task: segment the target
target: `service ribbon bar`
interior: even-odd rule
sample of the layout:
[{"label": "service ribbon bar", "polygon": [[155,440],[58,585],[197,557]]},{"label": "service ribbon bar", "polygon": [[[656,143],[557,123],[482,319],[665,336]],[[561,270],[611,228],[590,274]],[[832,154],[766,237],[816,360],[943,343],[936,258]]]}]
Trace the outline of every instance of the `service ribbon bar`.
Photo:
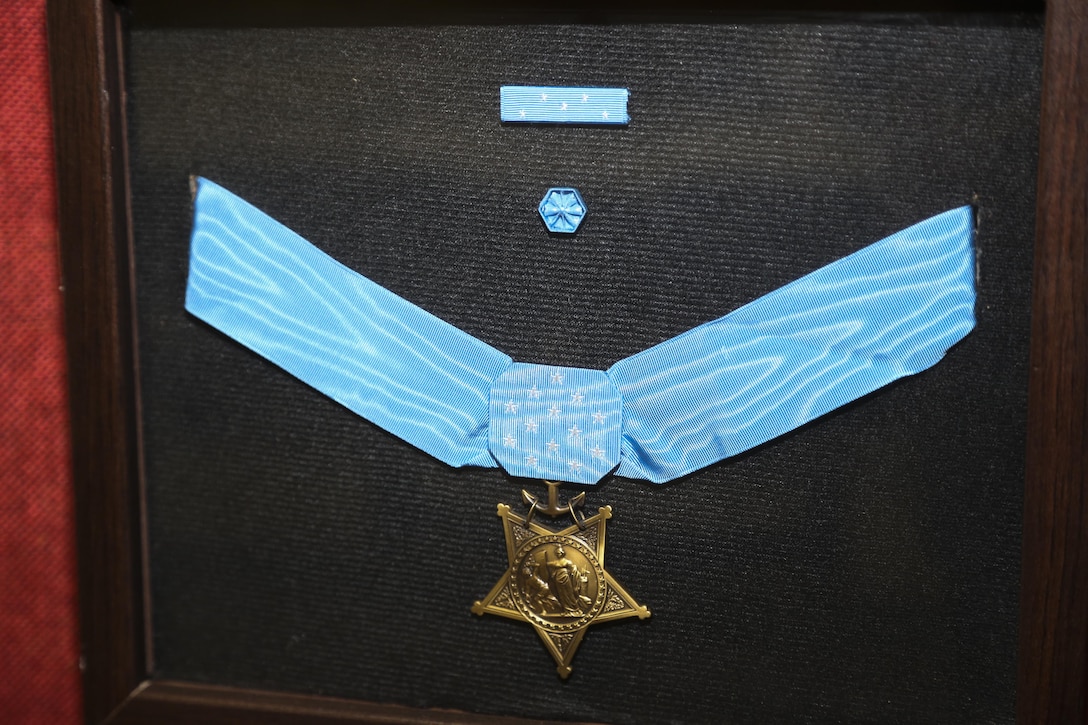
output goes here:
[{"label": "service ribbon bar", "polygon": [[522,86],[501,86],[500,91],[500,112],[502,122],[528,123],[593,124],[626,125],[629,121],[627,110],[628,90],[623,88],[601,88]]}]

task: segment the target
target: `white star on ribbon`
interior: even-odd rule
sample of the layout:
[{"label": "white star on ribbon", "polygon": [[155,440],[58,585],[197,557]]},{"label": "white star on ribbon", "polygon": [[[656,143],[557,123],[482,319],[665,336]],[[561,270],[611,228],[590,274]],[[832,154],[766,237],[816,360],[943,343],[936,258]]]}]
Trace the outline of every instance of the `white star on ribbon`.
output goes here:
[{"label": "white star on ribbon", "polygon": [[568,110],[568,106],[567,102],[563,102],[561,105],[561,110],[564,111]]},{"label": "white star on ribbon", "polygon": [[603,424],[605,421],[606,417],[607,416],[600,411],[596,411],[592,416],[594,422],[598,424]]},{"label": "white star on ribbon", "polygon": [[518,404],[512,399],[505,403],[505,412],[507,413],[516,414],[518,409]]},{"label": "white star on ribbon", "polygon": [[535,384],[527,391],[529,399],[539,399],[541,395],[541,391],[539,390]]},{"label": "white star on ribbon", "polygon": [[558,405],[553,403],[553,405],[547,412],[549,417],[559,417],[560,413],[562,412]]},{"label": "white star on ribbon", "polygon": [[553,440],[551,440],[546,444],[547,450],[548,448],[549,453],[556,453],[559,448],[559,444]]},{"label": "white star on ribbon", "polygon": [[564,381],[564,377],[561,373],[557,372],[553,372],[551,376],[551,384],[561,385]]},{"label": "white star on ribbon", "polygon": [[546,92],[545,94],[541,94],[541,100],[543,101],[547,101],[548,96],[547,96]]},{"label": "white star on ribbon", "polygon": [[578,392],[572,393],[572,403],[583,403],[584,395],[580,391]]},{"label": "white star on ribbon", "polygon": [[526,116],[526,111],[523,109],[522,108],[519,112],[520,117],[525,118]]},{"label": "white star on ribbon", "polygon": [[577,424],[568,429],[569,435],[572,438],[578,438],[582,432],[577,426]]},{"label": "white star on ribbon", "polygon": [[588,98],[588,94],[583,94],[582,98],[582,102],[584,103],[588,102],[589,96]]},{"label": "white star on ribbon", "polygon": [[531,418],[526,420],[525,424],[527,432],[536,432],[538,428],[538,424]]},{"label": "white star on ribbon", "polygon": [[607,111],[603,111],[602,114],[602,118],[606,120],[609,118],[608,113]]},{"label": "white star on ribbon", "polygon": [[573,473],[578,470],[583,466],[580,462],[576,460],[571,460],[567,463]]},{"label": "white star on ribbon", "polygon": [[600,459],[604,459],[605,452],[599,445],[595,445],[595,447],[591,451],[593,458]]},{"label": "white star on ribbon", "polygon": [[503,440],[505,447],[516,447],[516,440],[513,435],[507,434]]},{"label": "white star on ribbon", "polygon": [[525,460],[528,466],[532,467],[536,467],[538,460],[534,455],[528,455]]}]

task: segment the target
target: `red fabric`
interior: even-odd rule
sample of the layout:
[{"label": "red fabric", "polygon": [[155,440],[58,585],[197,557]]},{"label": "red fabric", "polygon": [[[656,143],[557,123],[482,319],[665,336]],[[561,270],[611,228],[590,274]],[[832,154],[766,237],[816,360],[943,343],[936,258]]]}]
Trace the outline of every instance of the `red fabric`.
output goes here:
[{"label": "red fabric", "polygon": [[57,238],[56,204],[44,0],[0,0],[0,303],[0,454],[0,723],[60,725],[79,722],[81,714],[74,541],[73,495],[71,486],[67,398]]}]

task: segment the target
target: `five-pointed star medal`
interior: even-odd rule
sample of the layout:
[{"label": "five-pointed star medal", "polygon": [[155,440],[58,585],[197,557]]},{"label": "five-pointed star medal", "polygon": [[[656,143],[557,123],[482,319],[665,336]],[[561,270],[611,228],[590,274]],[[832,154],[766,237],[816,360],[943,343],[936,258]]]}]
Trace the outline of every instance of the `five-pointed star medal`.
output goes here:
[{"label": "five-pointed star medal", "polygon": [[509,564],[506,571],[484,599],[473,603],[472,612],[478,615],[488,613],[530,623],[556,661],[558,674],[565,679],[572,671],[570,663],[588,627],[592,624],[631,617],[647,618],[651,614],[648,608],[637,603],[604,568],[605,524],[612,514],[610,505],[600,508],[596,514],[561,530],[553,531],[533,521],[532,510],[527,518],[516,515],[506,504],[498,504],[498,515],[502,518]]}]

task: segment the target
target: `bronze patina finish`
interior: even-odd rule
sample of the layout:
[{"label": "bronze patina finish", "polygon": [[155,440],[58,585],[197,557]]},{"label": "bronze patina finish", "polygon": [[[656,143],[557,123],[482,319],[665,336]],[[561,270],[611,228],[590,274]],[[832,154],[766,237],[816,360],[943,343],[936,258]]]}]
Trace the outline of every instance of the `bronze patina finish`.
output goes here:
[{"label": "bronze patina finish", "polygon": [[[498,504],[498,515],[502,517],[509,567],[485,598],[472,604],[472,612],[478,615],[488,613],[530,623],[556,661],[558,674],[565,679],[572,671],[570,663],[589,625],[629,617],[644,619],[650,616],[648,608],[637,603],[604,568],[605,534],[606,522],[611,516],[611,506],[601,507],[596,514],[587,518],[576,513],[584,503],[585,494],[581,493],[563,505],[558,504],[558,483],[547,481],[549,488],[547,505],[524,490],[522,495],[530,510],[524,518],[512,512],[507,504]],[[553,517],[569,513],[575,523],[561,530],[554,531],[532,521],[536,511]]]}]

